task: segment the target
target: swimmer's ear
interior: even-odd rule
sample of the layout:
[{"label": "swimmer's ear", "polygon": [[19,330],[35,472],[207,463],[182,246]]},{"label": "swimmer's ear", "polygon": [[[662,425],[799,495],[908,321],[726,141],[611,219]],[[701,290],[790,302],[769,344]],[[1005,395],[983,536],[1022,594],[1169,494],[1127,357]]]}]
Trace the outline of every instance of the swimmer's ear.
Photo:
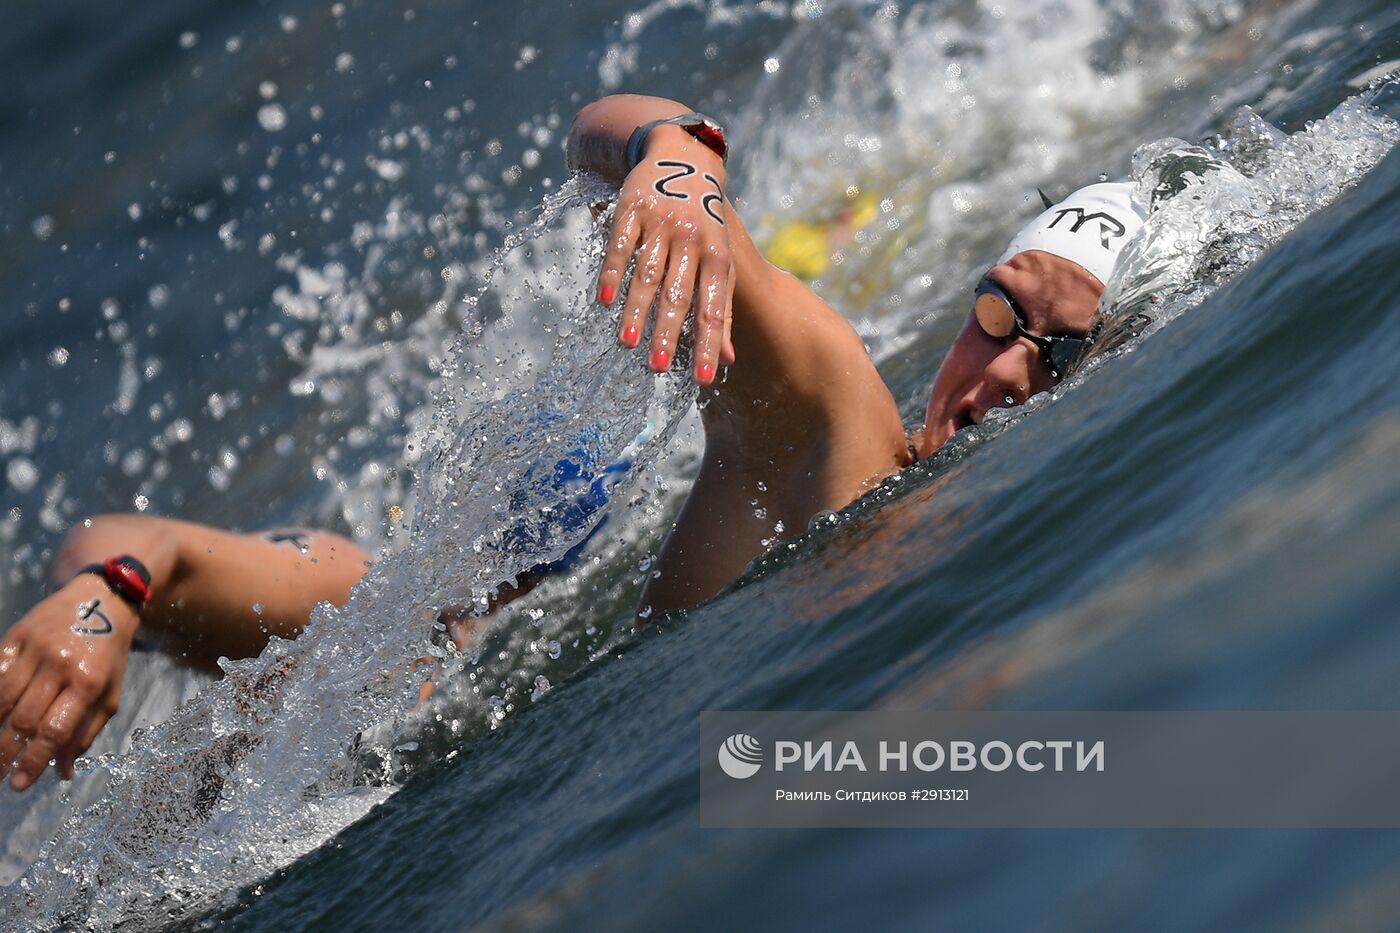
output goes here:
[{"label": "swimmer's ear", "polygon": [[1042,189],[1036,188],[1037,192],[1041,199],[1045,209],[1049,209],[1053,207],[1054,203]]},{"label": "swimmer's ear", "polygon": [[610,201],[603,201],[596,202],[590,205],[590,208],[592,215],[595,219],[608,209],[611,203]]}]

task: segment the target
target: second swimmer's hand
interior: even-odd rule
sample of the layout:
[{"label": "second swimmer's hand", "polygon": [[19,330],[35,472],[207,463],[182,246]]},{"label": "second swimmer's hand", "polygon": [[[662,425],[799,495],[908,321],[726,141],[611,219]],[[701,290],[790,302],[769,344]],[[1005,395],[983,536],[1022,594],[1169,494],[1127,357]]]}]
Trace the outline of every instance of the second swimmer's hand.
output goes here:
[{"label": "second swimmer's hand", "polygon": [[686,316],[695,307],[693,373],[696,382],[706,386],[714,380],[719,363],[732,364],[734,356],[729,334],[734,280],[724,198],[724,164],[717,155],[677,126],[660,126],[652,132],[641,160],[625,179],[613,221],[610,243],[599,278],[599,301],[612,306],[628,265],[635,256],[636,265],[619,324],[619,343],[627,348],[637,347],[646,329],[648,312],[655,306],[649,349],[649,366],[655,373],[669,369]]},{"label": "second swimmer's hand", "polygon": [[60,774],[71,779],[74,760],[84,752],[116,711],[131,645],[139,622],[134,609],[115,595],[97,575],[85,574],[35,606],[0,639],[0,781],[15,764],[11,785],[17,792],[29,788],[55,758]]}]

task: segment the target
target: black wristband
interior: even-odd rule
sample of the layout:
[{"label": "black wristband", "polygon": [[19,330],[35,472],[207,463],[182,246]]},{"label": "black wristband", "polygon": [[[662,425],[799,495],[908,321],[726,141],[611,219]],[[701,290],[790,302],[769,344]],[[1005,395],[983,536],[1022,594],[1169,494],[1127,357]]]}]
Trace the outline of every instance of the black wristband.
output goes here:
[{"label": "black wristband", "polygon": [[636,128],[630,136],[625,151],[626,166],[629,172],[640,162],[643,149],[652,130],[661,125],[677,125],[720,157],[722,162],[727,164],[727,146],[723,129],[713,120],[697,112],[690,112],[675,117],[651,121]]}]

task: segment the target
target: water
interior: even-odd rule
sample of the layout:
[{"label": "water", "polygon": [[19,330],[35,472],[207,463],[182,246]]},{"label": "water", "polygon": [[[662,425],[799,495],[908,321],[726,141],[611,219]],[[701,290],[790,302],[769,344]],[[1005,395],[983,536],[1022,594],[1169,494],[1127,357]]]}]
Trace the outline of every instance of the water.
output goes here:
[{"label": "water", "polygon": [[[1400,843],[1388,832],[709,832],[694,827],[696,712],[710,708],[1389,708],[1400,500],[1393,302],[1400,172],[1393,145],[1400,15],[1386,5],[1063,3],[1041,11],[965,4],[685,4],[499,8],[288,4],[38,12],[8,40],[0,132],[6,365],[0,373],[0,453],[6,461],[0,604],[11,618],[35,598],[37,573],[69,522],[93,511],[143,509],[247,528],[298,521],[339,526],[389,557],[348,607],[209,686],[152,658],[130,672],[122,712],[71,791],[51,780],[0,805],[3,836],[6,926],[511,927],[849,926],[879,915],[884,926],[1377,926],[1391,923]],[[1013,416],[996,419],[761,563],[743,584],[684,618],[629,636],[630,610],[669,516],[687,487],[697,442],[682,383],[649,378],[609,346],[608,326],[585,301],[593,224],[563,197],[559,143],[578,102],[620,87],[692,100],[729,124],[737,152],[731,183],[760,239],[873,192],[879,212],[817,284],[859,327],[912,421],[974,277],[1045,188],[1054,192],[1133,169],[1145,191],[1173,178],[1189,186],[1160,212],[1108,301],[1155,314],[1153,331]],[[478,656],[450,661],[441,696],[423,713],[401,715],[414,686],[394,665],[432,650],[428,608],[469,598],[535,561],[496,538],[525,466],[586,436],[604,454],[624,447],[649,418],[655,431],[612,524],[579,570],[510,608]]]}]

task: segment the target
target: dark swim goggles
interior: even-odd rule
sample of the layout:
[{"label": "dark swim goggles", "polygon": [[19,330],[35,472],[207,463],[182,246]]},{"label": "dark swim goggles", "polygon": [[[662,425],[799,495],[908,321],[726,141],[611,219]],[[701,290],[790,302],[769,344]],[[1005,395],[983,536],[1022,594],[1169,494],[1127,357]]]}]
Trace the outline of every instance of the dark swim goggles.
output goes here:
[{"label": "dark swim goggles", "polygon": [[1092,342],[1092,335],[1083,337],[1041,336],[1028,332],[1025,312],[1006,291],[988,279],[983,279],[975,291],[974,315],[981,329],[991,337],[1005,341],[1009,338],[1024,337],[1038,347],[1043,361],[1050,371],[1052,377],[1058,379],[1064,376],[1085,347]]}]

